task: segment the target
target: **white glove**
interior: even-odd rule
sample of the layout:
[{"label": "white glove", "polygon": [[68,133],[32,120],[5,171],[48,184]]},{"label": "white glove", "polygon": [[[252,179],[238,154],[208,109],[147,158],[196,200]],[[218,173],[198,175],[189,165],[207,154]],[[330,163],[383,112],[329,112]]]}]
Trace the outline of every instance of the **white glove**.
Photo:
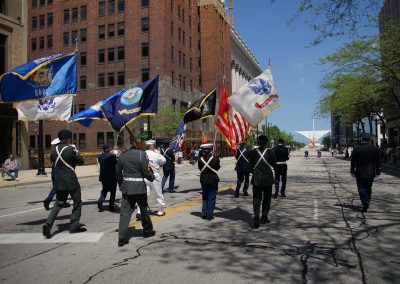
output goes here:
[{"label": "white glove", "polygon": [[376,175],[374,179],[374,181],[378,181],[380,179],[380,175]]}]

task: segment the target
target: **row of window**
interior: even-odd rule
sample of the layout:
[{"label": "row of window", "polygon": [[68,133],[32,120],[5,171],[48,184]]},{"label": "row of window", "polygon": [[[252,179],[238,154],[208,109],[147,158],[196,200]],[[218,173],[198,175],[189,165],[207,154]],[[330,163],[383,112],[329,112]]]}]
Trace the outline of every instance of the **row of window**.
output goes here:
[{"label": "row of window", "polygon": [[[186,88],[186,77],[180,74],[179,73],[177,84],[178,82],[178,87],[185,90]],[[171,71],[171,75],[172,85],[176,86],[175,85],[175,71],[173,70]],[[193,90],[193,81],[194,80],[190,79],[190,82],[189,86],[190,90]],[[201,85],[201,78],[199,75],[199,85]]]},{"label": "row of window", "polygon": [[[117,25],[117,29],[115,32],[115,25],[114,23],[110,24],[107,25],[107,32],[108,38],[113,38],[115,35],[120,36],[124,36],[125,32],[125,23],[123,22],[118,22]],[[106,26],[104,25],[102,25],[98,27],[98,39],[105,39],[106,33]]]},{"label": "row of window", "polygon": [[[63,20],[64,24],[68,24],[70,21],[70,14],[72,22],[76,22],[78,21],[79,11],[78,7],[74,7],[70,10],[71,9],[65,9],[63,12]],[[80,20],[82,20],[82,21],[87,19],[87,7],[86,5],[84,6],[80,6]]]},{"label": "row of window", "polygon": [[[83,29],[79,30],[79,38],[78,37],[78,32],[77,30],[71,31],[71,37],[70,36],[70,32],[64,32],[63,35],[63,46],[68,46],[70,43],[75,44],[75,40],[77,40],[79,39],[79,42],[83,43],[87,41],[87,31],[86,29]],[[70,39],[70,37],[71,38],[71,42]]]},{"label": "row of window", "polygon": [[[33,30],[38,28],[39,27],[41,29],[45,27],[45,19],[46,15],[40,15],[38,16],[33,16],[31,19],[31,26]],[[49,13],[48,15],[47,13],[47,27],[52,27],[53,25],[53,13]]]},{"label": "row of window", "polygon": [[[108,0],[107,5],[107,9],[108,15],[113,15],[115,12],[115,0]],[[99,3],[98,10],[99,17],[104,17],[106,13],[106,3],[107,2],[103,1]],[[118,0],[117,6],[118,12],[123,12],[125,9],[125,1],[123,0]]]},{"label": "row of window", "polygon": [[[32,8],[36,8],[38,4],[39,1],[39,5],[42,7],[45,6],[45,2],[46,2],[45,0],[32,0],[31,3]],[[47,2],[48,5],[52,5],[53,4],[53,0],[47,0]]]},{"label": "row of window", "polygon": [[44,36],[37,38],[32,38],[31,41],[31,49],[32,51],[39,50],[44,50],[45,48],[45,42],[46,42],[47,49],[52,49],[53,45],[53,39],[52,35],[48,35],[45,41],[45,38]]},{"label": "row of window", "polygon": [[[98,75],[97,82],[97,87],[106,87],[106,86],[110,87],[117,86],[121,86],[125,85],[125,75],[124,71],[123,71],[115,73],[113,72],[106,73],[108,74],[103,73],[99,73]],[[87,79],[86,75],[84,75],[79,77],[79,86],[81,90],[83,90],[87,89]]]}]

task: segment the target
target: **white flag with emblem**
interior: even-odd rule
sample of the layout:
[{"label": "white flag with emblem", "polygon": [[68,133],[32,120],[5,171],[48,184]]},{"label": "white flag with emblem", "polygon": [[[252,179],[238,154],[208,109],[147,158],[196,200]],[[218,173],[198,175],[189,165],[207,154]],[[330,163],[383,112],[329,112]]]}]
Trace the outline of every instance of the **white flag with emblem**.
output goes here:
[{"label": "white flag with emblem", "polygon": [[16,108],[18,113],[18,119],[27,121],[48,120],[54,120],[67,121],[71,115],[72,104],[73,96],[57,96],[51,98],[38,100],[34,101],[29,101],[16,104]]},{"label": "white flag with emblem", "polygon": [[256,127],[267,115],[280,106],[278,96],[270,69],[267,70],[252,80],[247,84],[239,89],[237,93],[229,97],[228,101],[230,105],[234,107],[237,111],[241,113],[245,119],[249,122],[251,126]]}]

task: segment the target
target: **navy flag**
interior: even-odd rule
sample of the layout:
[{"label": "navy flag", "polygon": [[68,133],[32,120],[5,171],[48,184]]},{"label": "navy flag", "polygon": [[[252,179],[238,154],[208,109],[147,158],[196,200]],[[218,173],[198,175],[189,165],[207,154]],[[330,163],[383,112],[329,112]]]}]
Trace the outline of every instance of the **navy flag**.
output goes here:
[{"label": "navy flag", "polygon": [[109,121],[114,130],[119,131],[133,120],[143,115],[155,115],[158,108],[158,87],[159,75],[130,89],[121,91],[110,100],[101,106],[104,115]]},{"label": "navy flag", "polygon": [[215,115],[216,99],[217,93],[216,95],[216,90],[214,90],[208,94],[203,96],[194,102],[189,106],[189,110],[184,114],[183,119],[183,121],[186,125],[186,123],[200,119],[202,119]]},{"label": "navy flag", "polygon": [[37,100],[62,95],[76,95],[77,87],[77,52],[66,54],[59,54],[34,60],[26,63],[9,71],[0,77],[0,100],[3,102],[17,102],[31,100]]},{"label": "navy flag", "polygon": [[175,135],[168,148],[174,150],[172,151],[177,152],[181,150],[181,148],[184,138],[185,134],[185,130],[186,128],[184,123],[183,120],[181,120],[176,130],[176,131]]}]

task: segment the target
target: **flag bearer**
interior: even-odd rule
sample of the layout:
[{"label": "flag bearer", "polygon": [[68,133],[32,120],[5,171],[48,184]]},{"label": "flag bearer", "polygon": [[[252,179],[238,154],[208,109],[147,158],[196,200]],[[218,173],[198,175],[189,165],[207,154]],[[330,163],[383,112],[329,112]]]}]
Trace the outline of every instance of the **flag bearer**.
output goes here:
[{"label": "flag bearer", "polygon": [[99,180],[102,184],[102,189],[100,193],[100,196],[97,202],[98,208],[101,213],[104,209],[103,208],[103,203],[105,200],[108,192],[110,192],[109,209],[112,213],[116,210],[115,199],[117,185],[116,172],[117,156],[111,153],[110,145],[107,143],[103,145],[103,153],[97,157],[100,167]]},{"label": "flag bearer", "polygon": [[175,179],[175,155],[172,149],[168,148],[165,150],[162,149],[163,155],[165,157],[166,161],[163,167],[162,190],[163,189],[168,178],[169,176],[169,181],[168,192],[171,193],[175,193],[174,187]]},{"label": "flag bearer", "polygon": [[198,167],[200,171],[200,181],[202,189],[202,214],[203,219],[211,220],[214,218],[213,214],[216,202],[216,197],[218,189],[218,181],[219,183],[218,171],[220,168],[220,162],[218,157],[214,156],[212,152],[213,144],[201,144],[202,153],[201,157],[198,162]]},{"label": "flag bearer", "polygon": [[239,197],[240,188],[244,180],[243,194],[244,196],[248,196],[249,179],[250,172],[249,163],[249,156],[250,152],[246,147],[245,143],[243,142],[242,141],[237,149],[236,154],[236,158],[237,162],[235,168],[235,169],[237,173],[237,185],[236,189],[235,198]]}]

